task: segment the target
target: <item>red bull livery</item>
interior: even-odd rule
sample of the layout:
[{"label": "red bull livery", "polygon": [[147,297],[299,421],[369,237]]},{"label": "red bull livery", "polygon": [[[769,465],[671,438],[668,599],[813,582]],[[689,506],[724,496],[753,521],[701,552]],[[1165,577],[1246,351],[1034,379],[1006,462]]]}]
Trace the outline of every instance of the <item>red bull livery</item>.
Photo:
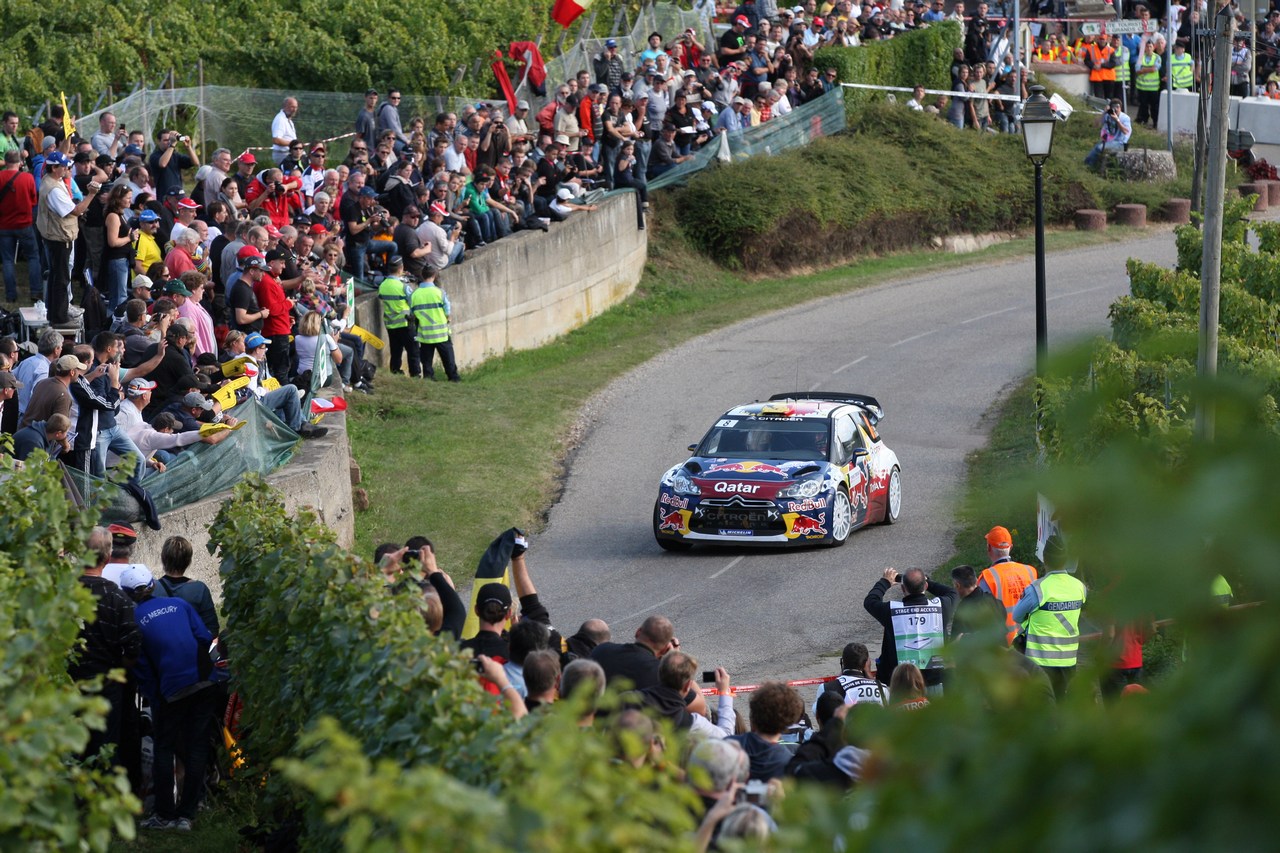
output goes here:
[{"label": "red bull livery", "polygon": [[895,454],[884,443],[877,428],[884,412],[875,397],[831,391],[774,395],[770,400],[737,407],[721,416],[698,444],[690,448],[694,455],[664,474],[651,521],[656,542],[665,550],[685,550],[697,543],[778,546],[817,544],[841,546],[853,531],[870,523],[895,523],[901,508],[901,466]]}]

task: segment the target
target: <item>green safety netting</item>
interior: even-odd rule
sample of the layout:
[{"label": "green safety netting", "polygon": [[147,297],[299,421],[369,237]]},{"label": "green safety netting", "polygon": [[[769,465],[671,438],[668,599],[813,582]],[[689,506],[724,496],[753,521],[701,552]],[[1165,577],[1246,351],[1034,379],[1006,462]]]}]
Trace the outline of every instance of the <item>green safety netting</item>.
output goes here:
[{"label": "green safety netting", "polygon": [[[299,439],[295,433],[256,400],[250,400],[233,408],[230,414],[247,422],[227,439],[216,445],[197,443],[184,450],[164,472],[149,474],[142,482],[160,515],[231,488],[247,473],[269,474],[288,462]],[[67,468],[67,480],[83,500],[92,500],[106,489],[108,505],[102,516],[105,521],[136,521],[142,518],[136,500],[119,486],[81,471]]]},{"label": "green safety netting", "polygon": [[769,155],[805,145],[817,138],[834,134],[846,129],[846,119],[843,91],[837,88],[823,96],[796,108],[785,116],[776,116],[764,123],[735,134],[723,134],[695,153],[692,158],[649,182],[650,191],[682,183],[691,175],[706,168],[714,162],[731,162],[759,155]]}]

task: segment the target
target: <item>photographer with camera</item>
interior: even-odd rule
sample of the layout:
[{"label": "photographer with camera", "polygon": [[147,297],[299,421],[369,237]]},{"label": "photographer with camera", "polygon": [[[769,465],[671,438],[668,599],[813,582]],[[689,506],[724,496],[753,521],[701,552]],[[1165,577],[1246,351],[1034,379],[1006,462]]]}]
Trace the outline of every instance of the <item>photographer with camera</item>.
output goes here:
[{"label": "photographer with camera", "polygon": [[268,215],[272,223],[277,229],[289,226],[295,213],[302,213],[303,205],[299,191],[301,187],[301,179],[296,177],[286,178],[280,168],[269,168],[261,172],[250,184],[245,195],[248,210],[252,216],[260,211]]},{"label": "photographer with camera", "polygon": [[1087,166],[1095,167],[1106,153],[1123,151],[1132,134],[1132,123],[1130,117],[1123,112],[1121,102],[1114,98],[1109,101],[1108,107],[1101,117],[1100,141],[1093,148],[1083,161]]},{"label": "photographer with camera", "polygon": [[70,385],[71,397],[78,407],[77,430],[70,464],[96,476],[102,476],[105,472],[107,455],[109,451],[124,459],[131,453],[134,467],[133,479],[140,480],[145,472],[145,462],[140,451],[115,420],[125,393],[120,382],[122,349],[117,346],[118,336],[110,332],[101,332],[93,340],[94,359],[91,368]]},{"label": "photographer with camera", "polygon": [[[180,135],[176,130],[166,129],[161,130],[157,138],[157,144],[148,161],[149,171],[155,182],[157,197],[163,197],[173,188],[181,190],[183,186],[183,170],[200,167],[198,155],[188,136]],[[179,153],[176,148],[180,145],[186,153]]]},{"label": "photographer with camera", "polygon": [[922,671],[930,693],[941,693],[943,678],[943,663],[940,655],[945,637],[945,626],[949,625],[959,595],[952,587],[929,580],[922,569],[913,568],[903,573],[888,567],[864,599],[864,609],[882,625],[884,630],[876,677],[883,684],[890,684],[893,671],[900,662],[914,663]]}]

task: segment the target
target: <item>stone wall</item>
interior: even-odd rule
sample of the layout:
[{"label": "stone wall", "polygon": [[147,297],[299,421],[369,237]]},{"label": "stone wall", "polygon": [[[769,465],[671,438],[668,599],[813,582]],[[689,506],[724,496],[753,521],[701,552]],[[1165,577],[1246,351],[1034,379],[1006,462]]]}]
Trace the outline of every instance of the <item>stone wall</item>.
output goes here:
[{"label": "stone wall", "polygon": [[[504,352],[538,347],[579,326],[631,295],[640,278],[646,257],[648,232],[637,228],[635,197],[629,192],[604,199],[597,211],[576,213],[563,223],[552,223],[549,232],[520,232],[471,254],[460,265],[447,268],[438,279],[451,299],[453,343],[459,366],[471,366]],[[367,294],[357,299],[357,323],[386,339],[376,294]]]},{"label": "stone wall", "polygon": [[[344,414],[326,415],[321,424],[330,431],[321,438],[303,441],[288,464],[268,477],[267,482],[283,492],[287,509],[293,510],[310,505],[328,525],[336,531],[338,544],[348,548],[354,543],[354,515],[350,474],[350,447]],[[230,498],[230,492],[224,492],[160,516],[162,529],[155,532],[141,523],[134,523],[139,535],[133,559],[150,567],[156,576],[162,573],[160,553],[164,540],[172,535],[182,535],[191,540],[194,552],[193,562],[187,576],[207,583],[216,601],[221,601],[222,594],[218,560],[208,552],[208,531],[223,503]]]}]

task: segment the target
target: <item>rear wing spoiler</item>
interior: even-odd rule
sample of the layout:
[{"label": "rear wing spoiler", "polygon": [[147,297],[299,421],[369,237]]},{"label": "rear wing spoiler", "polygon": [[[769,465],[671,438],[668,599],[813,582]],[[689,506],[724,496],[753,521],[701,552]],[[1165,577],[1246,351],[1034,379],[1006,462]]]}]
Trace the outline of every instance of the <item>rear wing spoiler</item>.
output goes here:
[{"label": "rear wing spoiler", "polygon": [[792,392],[773,395],[769,398],[769,402],[778,401],[798,401],[807,400],[839,402],[858,406],[866,412],[873,425],[877,424],[884,416],[883,408],[877,399],[868,395],[845,392],[814,391],[810,392]]}]

